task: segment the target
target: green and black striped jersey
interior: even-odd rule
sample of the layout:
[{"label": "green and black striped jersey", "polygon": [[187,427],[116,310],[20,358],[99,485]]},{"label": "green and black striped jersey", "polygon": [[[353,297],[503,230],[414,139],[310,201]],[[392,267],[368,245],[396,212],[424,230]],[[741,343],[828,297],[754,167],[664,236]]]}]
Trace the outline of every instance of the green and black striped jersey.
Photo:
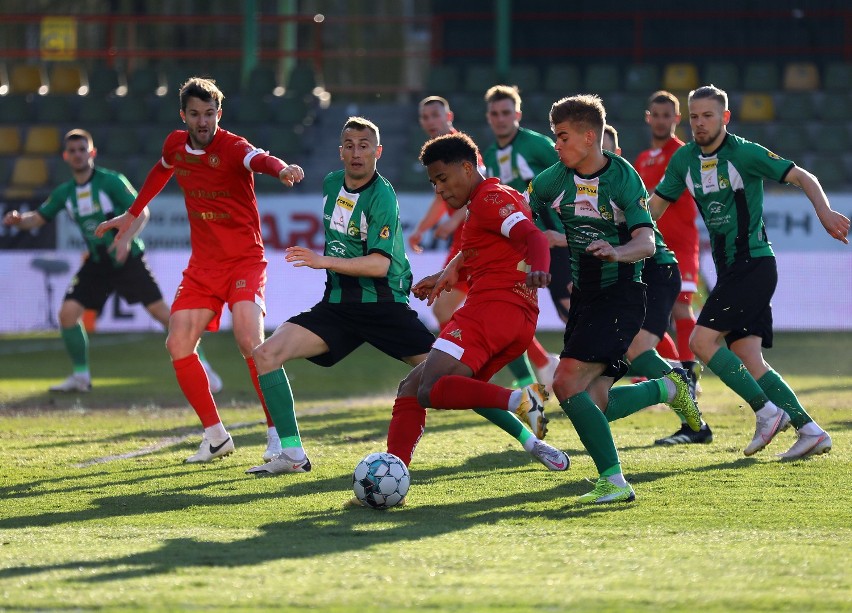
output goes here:
[{"label": "green and black striped jersey", "polygon": [[330,303],[361,303],[394,302],[407,303],[412,283],[412,272],[404,248],[404,240],[399,217],[399,208],[395,192],[389,182],[377,173],[365,186],[349,192],[344,183],[344,170],[328,173],[323,182],[324,203],[325,255],[343,258],[351,258],[365,256],[371,253],[379,253],[390,259],[390,266],[386,277],[354,277],[327,270],[326,287],[323,300]]},{"label": "green and black striped jersey", "polygon": [[675,201],[686,187],[696,202],[709,234],[713,259],[719,272],[735,262],[755,257],[773,256],[762,217],[764,198],[763,180],[767,179],[782,182],[795,164],[782,158],[760,145],[729,133],[715,152],[705,156],[698,145],[693,142],[686,144],[675,152],[655,193],[669,202]]}]

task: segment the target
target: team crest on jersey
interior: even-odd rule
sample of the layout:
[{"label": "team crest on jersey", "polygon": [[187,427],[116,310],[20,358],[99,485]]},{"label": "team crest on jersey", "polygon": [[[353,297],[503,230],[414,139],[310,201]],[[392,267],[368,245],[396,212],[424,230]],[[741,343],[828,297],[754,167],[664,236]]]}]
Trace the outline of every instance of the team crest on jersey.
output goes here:
[{"label": "team crest on jersey", "polygon": [[502,202],[502,198],[500,194],[492,192],[484,197],[483,200],[488,203],[494,205],[500,204]]},{"label": "team crest on jersey", "polygon": [[721,189],[725,189],[728,188],[730,184],[728,180],[722,177],[719,181],[719,185]]},{"label": "team crest on jersey", "polygon": [[218,155],[216,154],[210,154],[208,157],[208,163],[210,167],[215,168],[219,166],[220,164],[220,159]]},{"label": "team crest on jersey", "polygon": [[648,210],[648,206],[647,201],[645,198],[640,198],[638,202],[639,206],[643,209],[647,211]]},{"label": "team crest on jersey", "polygon": [[771,151],[767,151],[767,155],[771,158],[776,160],[781,159],[778,155]]},{"label": "team crest on jersey", "polygon": [[452,337],[457,339],[458,341],[462,341],[462,332],[460,329],[456,329],[452,331],[447,334]]},{"label": "team crest on jersey", "polygon": [[237,280],[235,284],[235,289],[244,289],[246,286],[246,281],[243,279],[239,280]]},{"label": "team crest on jersey", "polygon": [[347,230],[347,233],[349,236],[356,237],[358,236],[360,232],[358,227],[354,222],[350,220]]},{"label": "team crest on jersey", "polygon": [[379,237],[384,240],[384,239],[388,239],[390,235],[390,230],[388,225],[384,225],[381,229],[379,233]]},{"label": "team crest on jersey", "polygon": [[355,204],[353,201],[346,198],[342,196],[338,196],[336,201],[336,205],[341,207],[351,212],[354,210]]},{"label": "team crest on jersey", "polygon": [[501,218],[506,218],[510,214],[516,210],[516,208],[513,204],[509,203],[499,209],[498,213]]}]

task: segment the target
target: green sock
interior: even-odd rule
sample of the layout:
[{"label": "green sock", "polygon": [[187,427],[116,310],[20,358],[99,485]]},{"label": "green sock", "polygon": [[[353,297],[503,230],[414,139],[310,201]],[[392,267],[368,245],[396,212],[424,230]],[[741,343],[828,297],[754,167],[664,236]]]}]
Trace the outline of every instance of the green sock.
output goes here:
[{"label": "green sock", "polygon": [[798,430],[806,424],[813,421],[801,404],[794,392],[778,373],[771,369],[756,381],[773,403],[783,410],[790,416],[792,425]]},{"label": "green sock", "polygon": [[663,379],[655,378],[648,381],[630,385],[624,385],[611,388],[609,394],[607,408],[605,416],[609,423],[632,414],[649,406],[666,401],[669,395]]},{"label": "green sock", "polygon": [[72,361],[74,373],[89,373],[89,345],[87,333],[81,324],[79,323],[69,328],[61,328],[61,335],[68,353]]},{"label": "green sock", "polygon": [[197,346],[196,351],[200,361],[203,363],[207,362],[206,354],[205,353],[202,347],[201,343],[200,342]]},{"label": "green sock", "polygon": [[303,446],[301,440],[295,414],[294,400],[289,382],[283,367],[268,373],[258,376],[259,385],[276,430],[279,436],[283,448]]},{"label": "green sock", "polygon": [[731,350],[721,346],[706,365],[713,372],[731,389],[747,402],[755,412],[762,408],[769,399],[738,357]]},{"label": "green sock", "polygon": [[515,439],[522,445],[527,442],[532,433],[525,428],[519,417],[510,411],[504,411],[501,409],[475,409],[476,413],[482,416],[510,436]]},{"label": "green sock", "polygon": [[581,392],[561,402],[560,406],[571,421],[582,442],[592,458],[599,473],[607,476],[621,472],[620,463],[607,419],[590,397],[587,392]]},{"label": "green sock", "polygon": [[634,372],[649,379],[657,379],[661,377],[672,370],[672,366],[667,361],[663,359],[654,348],[644,352],[631,361],[630,365]]},{"label": "green sock", "polygon": [[528,360],[526,353],[525,353],[507,365],[515,379],[515,385],[518,387],[523,387],[535,383],[536,381],[532,368]]}]

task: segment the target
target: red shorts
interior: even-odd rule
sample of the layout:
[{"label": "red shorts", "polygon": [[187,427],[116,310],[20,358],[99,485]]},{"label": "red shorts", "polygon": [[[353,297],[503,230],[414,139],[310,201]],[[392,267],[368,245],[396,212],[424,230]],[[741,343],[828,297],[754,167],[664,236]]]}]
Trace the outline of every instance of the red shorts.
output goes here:
[{"label": "red shorts", "polygon": [[214,316],[206,328],[209,332],[218,330],[223,306],[226,302],[232,311],[235,303],[243,301],[250,301],[258,304],[265,316],[265,303],[264,298],[267,261],[241,263],[231,268],[212,269],[189,266],[183,271],[183,277],[171,306],[171,312],[192,309],[208,309],[214,312]]},{"label": "red shorts", "polygon": [[457,359],[472,369],[474,379],[487,381],[506,365],[517,358],[526,351],[534,336],[538,314],[520,305],[499,301],[488,301],[472,305],[466,304],[455,312],[434,343],[432,348],[440,350]]}]

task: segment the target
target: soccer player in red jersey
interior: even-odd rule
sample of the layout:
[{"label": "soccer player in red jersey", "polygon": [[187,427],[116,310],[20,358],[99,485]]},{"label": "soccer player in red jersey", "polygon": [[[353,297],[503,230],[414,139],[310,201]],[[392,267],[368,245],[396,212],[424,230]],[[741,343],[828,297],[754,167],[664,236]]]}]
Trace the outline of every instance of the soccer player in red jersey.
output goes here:
[{"label": "soccer player in red jersey", "polygon": [[[223,306],[227,302],[232,312],[235,339],[248,367],[263,406],[251,351],[263,341],[264,292],[266,281],[266,264],[254,188],[253,172],[277,176],[286,187],[301,181],[305,175],[299,166],[291,165],[249,144],[244,138],[220,128],[223,94],[212,80],[192,77],[180,89],[180,115],[188,129],[173,131],[165,140],[160,161],[151,170],[134,203],[127,212],[99,225],[96,232],[99,237],[112,228],[119,230],[114,241],[120,241],[138,216],[174,174],[184,194],[191,232],[191,257],[171,307],[167,345],[180,387],[199,417],[204,428],[204,435],[198,452],[188,458],[186,462],[206,462],[233,452],[234,443],[221,421],[196,351],[200,337],[205,330],[217,331]],[[267,411],[268,442],[264,458],[280,453],[280,441]]]},{"label": "soccer player in red jersey", "polygon": [[[416,297],[433,302],[437,295],[452,288],[463,273],[471,287],[465,304],[455,312],[436,340],[425,362],[416,366],[400,385],[393,410],[418,410],[424,413],[426,407],[445,409],[474,409],[486,407],[511,411],[522,417],[541,413],[546,394],[541,384],[513,391],[487,382],[494,374],[525,351],[534,335],[538,316],[537,289],[550,283],[550,257],[547,238],[533,223],[530,209],[523,196],[494,178],[485,179],[477,166],[478,148],[466,134],[456,133],[432,139],[424,145],[420,157],[439,196],[455,209],[468,206],[468,216],[464,226],[461,250],[443,270],[418,282],[412,290]],[[568,456],[548,445],[549,456],[540,460],[554,471],[568,468]],[[538,457],[534,445],[544,446],[543,442],[530,438],[529,452]]]},{"label": "soccer player in red jersey", "polygon": [[[675,253],[682,276],[681,291],[673,309],[673,316],[677,339],[677,347],[660,347],[660,353],[669,359],[678,359],[695,382],[697,375],[695,357],[689,347],[689,338],[695,326],[696,318],[691,306],[693,295],[697,290],[699,263],[699,237],[696,222],[697,208],[688,192],[684,192],[664,216],[657,221],[657,226],[670,249]],[[681,120],[678,97],[661,89],[650,96],[645,114],[645,120],[651,131],[651,148],[642,151],[637,157],[634,165],[649,193],[659,184],[674,152],[684,144],[674,133]]]}]

